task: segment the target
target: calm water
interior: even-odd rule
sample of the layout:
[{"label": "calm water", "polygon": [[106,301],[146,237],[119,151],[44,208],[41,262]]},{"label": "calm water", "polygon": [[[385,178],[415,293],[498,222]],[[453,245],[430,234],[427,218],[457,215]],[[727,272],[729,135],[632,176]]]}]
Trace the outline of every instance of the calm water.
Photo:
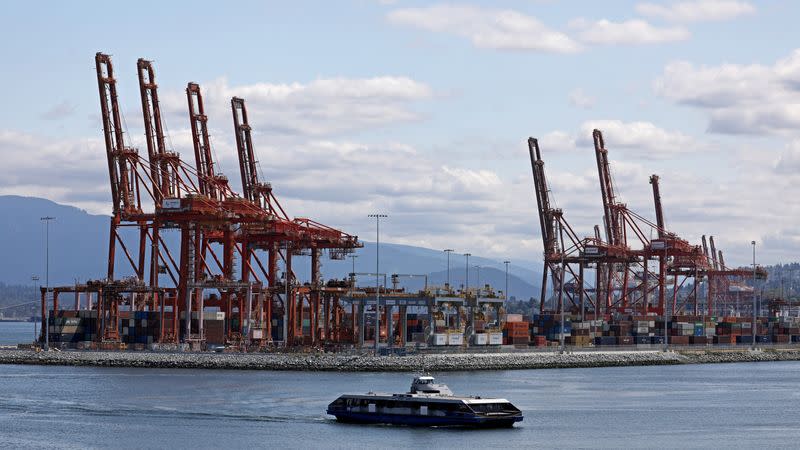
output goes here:
[{"label": "calm water", "polygon": [[[34,339],[34,328],[35,324],[32,322],[0,322],[0,345],[14,345],[20,343],[31,343]],[[38,331],[38,324],[36,324],[37,328]]]},{"label": "calm water", "polygon": [[525,412],[525,421],[512,429],[480,431],[349,425],[338,424],[323,413],[327,404],[341,392],[398,391],[407,389],[411,375],[136,369],[71,367],[0,366],[0,448],[70,447],[75,448],[309,448],[330,447],[349,448],[426,447],[473,448],[546,447],[795,447],[800,437],[798,418],[800,411],[800,363],[776,363],[487,372],[440,374],[440,378],[458,392],[507,397]]}]

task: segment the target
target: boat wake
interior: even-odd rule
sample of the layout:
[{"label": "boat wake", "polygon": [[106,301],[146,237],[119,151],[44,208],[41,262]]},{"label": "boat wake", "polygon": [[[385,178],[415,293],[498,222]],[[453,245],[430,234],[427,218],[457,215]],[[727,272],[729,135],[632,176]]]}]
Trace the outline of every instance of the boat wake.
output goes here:
[{"label": "boat wake", "polygon": [[329,417],[321,416],[282,414],[275,414],[269,415],[224,411],[194,411],[162,406],[146,407],[118,404],[111,407],[94,403],[80,403],[72,401],[30,399],[7,397],[0,397],[0,413],[51,416],[60,416],[67,415],[71,417],[79,416],[120,417],[139,417],[192,420],[216,420],[291,423],[324,423],[330,421]]}]

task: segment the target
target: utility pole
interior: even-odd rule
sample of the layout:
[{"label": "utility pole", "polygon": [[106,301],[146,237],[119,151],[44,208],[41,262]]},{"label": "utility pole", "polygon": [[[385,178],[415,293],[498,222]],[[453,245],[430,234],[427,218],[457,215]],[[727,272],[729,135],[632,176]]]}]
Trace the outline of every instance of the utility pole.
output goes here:
[{"label": "utility pole", "polygon": [[380,330],[380,280],[379,257],[379,250],[380,242],[379,237],[380,223],[380,219],[389,217],[385,214],[369,214],[368,217],[374,217],[376,220],[376,290],[375,321],[375,354],[377,355],[379,350]]},{"label": "utility pole", "polygon": [[49,289],[49,225],[50,221],[55,220],[55,217],[49,216],[40,217],[40,220],[45,222],[46,228],[46,280],[45,303],[45,341],[44,346],[45,350],[49,350],[49,303],[48,299]]},{"label": "utility pole", "polygon": [[447,249],[442,250],[446,253],[447,257],[447,285],[448,293],[450,290],[450,254],[455,250],[447,248],[449,249]]}]

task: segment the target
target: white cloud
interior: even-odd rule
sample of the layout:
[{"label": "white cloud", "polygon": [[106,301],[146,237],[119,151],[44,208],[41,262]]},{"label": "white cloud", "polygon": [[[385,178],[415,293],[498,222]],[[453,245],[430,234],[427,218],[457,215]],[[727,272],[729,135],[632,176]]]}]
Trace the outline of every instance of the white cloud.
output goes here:
[{"label": "white cloud", "polygon": [[[747,260],[750,239],[766,242],[773,230],[795,230],[794,220],[800,212],[800,204],[786,200],[796,193],[798,177],[795,167],[800,166],[800,143],[789,146],[783,160],[785,167],[776,166],[774,154],[759,147],[748,147],[746,151],[727,151],[714,163],[726,168],[722,171],[711,171],[707,164],[698,164],[691,154],[677,155],[671,160],[634,161],[622,152],[618,143],[631,144],[605,133],[615,188],[621,202],[626,203],[631,210],[651,220],[655,221],[652,193],[648,180],[651,173],[661,175],[661,191],[667,227],[697,245],[702,234],[714,235],[719,248],[723,249],[730,265],[736,266]],[[589,147],[577,163],[572,155],[550,151],[549,147],[541,146],[548,180],[558,207],[563,208],[565,216],[579,236],[591,235],[593,224],[601,223],[602,210],[595,161]],[[763,250],[762,258],[775,261],[779,254],[785,256],[798,249],[793,243],[790,249],[780,247],[777,236]],[[651,232],[645,227],[645,235]],[[798,235],[794,231],[785,234]]]},{"label": "white cloud", "polygon": [[625,122],[617,120],[595,120],[584,123],[581,127],[581,136],[587,144],[593,143],[591,136],[594,129],[602,130],[607,147],[611,148],[615,147],[632,150],[636,156],[643,158],[656,158],[669,156],[678,153],[684,153],[696,151],[700,146],[694,139],[678,131],[669,131],[659,127],[652,123],[643,121]]},{"label": "white cloud", "polygon": [[676,2],[666,6],[661,4],[645,3],[636,5],[636,11],[643,16],[660,19],[672,22],[693,22],[730,20],[738,17],[755,13],[756,9],[750,2],[725,0],[699,0],[695,1],[688,1]]},{"label": "white cloud", "polygon": [[[390,221],[381,230],[387,241],[417,245],[423,242],[434,242],[459,248],[488,249],[498,243],[489,238],[498,227],[526,224],[532,212],[532,204],[520,204],[516,199],[529,197],[530,184],[514,184],[490,169],[463,167],[452,163],[442,164],[426,157],[407,145],[389,142],[377,145],[346,141],[325,140],[300,142],[295,145],[276,147],[255,140],[254,144],[261,159],[271,163],[264,168],[264,178],[272,182],[275,193],[290,215],[313,214],[313,218],[329,225],[343,228],[348,232],[370,236],[374,229],[364,216],[369,211],[378,210],[390,213]],[[518,233],[504,235],[504,239],[521,239],[528,236]],[[475,237],[478,229],[485,230],[485,238]]]},{"label": "white cloud", "polygon": [[603,45],[630,44],[652,44],[687,40],[690,36],[689,31],[681,27],[660,27],[654,26],[644,20],[634,19],[621,22],[613,22],[605,19],[594,21],[581,18],[570,21],[569,27],[576,30],[579,39],[585,43]]},{"label": "white cloud", "polygon": [[422,8],[408,8],[392,10],[388,15],[388,20],[393,24],[410,26],[435,32],[448,33],[469,39],[475,47],[481,48],[540,51],[562,53],[572,53],[580,50],[580,45],[564,33],[550,29],[534,17],[512,10],[504,10],[462,5],[436,5]]},{"label": "white cloud", "polygon": [[583,109],[589,109],[593,107],[597,100],[592,96],[588,95],[583,89],[578,88],[571,91],[568,95],[568,99],[570,104],[576,107]]},{"label": "white cloud", "polygon": [[[226,124],[230,122],[230,97],[237,96],[246,99],[251,126],[262,131],[279,134],[324,136],[362,130],[394,123],[421,120],[421,115],[412,109],[412,103],[433,97],[433,90],[425,84],[406,77],[384,76],[371,78],[340,78],[318,79],[305,84],[296,82],[287,84],[259,83],[248,85],[231,86],[224,77],[201,85],[207,113],[210,117],[217,117]],[[186,100],[184,92],[167,92],[162,94],[163,102],[177,120],[185,121]]]},{"label": "white cloud", "polygon": [[796,50],[791,54],[770,66],[758,64],[743,65],[735,64],[724,64],[716,66],[699,66],[683,61],[669,63],[654,84],[655,89],[658,94],[675,102],[699,108],[708,112],[710,131],[727,134],[792,134],[800,125],[800,50]]},{"label": "white cloud", "polygon": [[577,150],[577,133],[572,133],[556,130],[557,131],[552,131],[538,138],[539,145],[542,150],[547,149],[551,152],[569,152]]},{"label": "white cloud", "polygon": [[670,157],[680,153],[689,153],[709,147],[684,133],[664,129],[650,122],[641,121],[625,122],[618,120],[591,120],[583,123],[577,132],[571,133],[558,130],[547,133],[539,140],[540,146],[543,150],[559,152],[586,151],[593,149],[593,141],[592,134],[594,129],[602,130],[607,149],[619,149],[629,156],[638,159],[661,159]]},{"label": "white cloud", "polygon": [[107,205],[102,212],[110,213],[111,197],[108,182],[107,166],[104,145],[100,138],[82,139],[55,139],[9,130],[0,130],[0,152],[3,156],[3,169],[0,173],[0,195],[12,195],[41,196],[58,202],[67,203],[98,213],[98,204]]}]

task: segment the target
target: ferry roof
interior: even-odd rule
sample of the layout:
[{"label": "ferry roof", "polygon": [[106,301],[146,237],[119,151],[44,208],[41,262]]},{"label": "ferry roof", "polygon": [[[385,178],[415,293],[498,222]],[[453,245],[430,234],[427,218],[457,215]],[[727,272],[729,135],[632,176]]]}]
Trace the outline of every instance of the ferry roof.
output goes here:
[{"label": "ferry roof", "polygon": [[342,398],[372,399],[401,400],[413,400],[426,401],[449,402],[462,402],[468,404],[510,403],[507,399],[501,398],[485,398],[473,397],[451,396],[446,396],[423,394],[401,394],[379,393],[369,393],[367,394],[345,394],[339,397]]}]

